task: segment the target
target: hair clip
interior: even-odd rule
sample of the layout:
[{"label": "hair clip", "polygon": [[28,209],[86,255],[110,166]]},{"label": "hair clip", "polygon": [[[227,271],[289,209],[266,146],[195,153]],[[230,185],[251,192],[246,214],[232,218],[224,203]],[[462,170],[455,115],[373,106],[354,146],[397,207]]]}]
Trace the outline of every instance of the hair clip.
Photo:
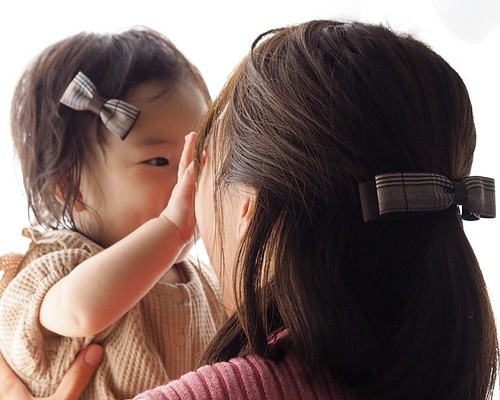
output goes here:
[{"label": "hair clip", "polygon": [[442,175],[429,173],[387,173],[375,176],[374,181],[359,183],[360,198],[364,222],[374,220],[386,215],[397,213],[428,212],[439,211],[447,209],[453,205],[462,205],[462,219],[467,220],[477,220],[481,217],[486,218],[496,218],[495,195],[494,179],[477,176],[464,177],[460,182],[455,182]]},{"label": "hair clip", "polygon": [[124,101],[115,99],[106,99],[100,96],[94,84],[85,74],[80,71],[69,84],[60,100],[60,102],[68,107],[78,111],[90,111],[99,116],[104,125],[121,139],[124,140],[132,128],[140,112],[138,108]]}]

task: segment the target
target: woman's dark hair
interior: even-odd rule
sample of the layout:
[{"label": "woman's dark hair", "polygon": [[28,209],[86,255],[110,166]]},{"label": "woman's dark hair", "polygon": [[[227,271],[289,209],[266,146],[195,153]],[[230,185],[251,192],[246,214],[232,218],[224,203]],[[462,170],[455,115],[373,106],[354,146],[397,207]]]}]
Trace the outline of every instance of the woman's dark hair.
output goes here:
[{"label": "woman's dark hair", "polygon": [[75,228],[72,210],[78,194],[81,172],[92,143],[98,142],[102,146],[105,142],[102,126],[97,116],[91,112],[75,111],[61,104],[60,99],[69,83],[80,70],[89,77],[102,97],[121,99],[133,88],[148,81],[157,80],[168,90],[186,80],[195,82],[209,103],[210,96],[202,76],[170,40],[154,30],[144,27],[139,27],[115,34],[103,34],[83,32],[60,41],[45,49],[28,67],[21,77],[14,93],[11,111],[12,136],[21,166],[30,215],[33,223],[48,229]]},{"label": "woman's dark hair", "polygon": [[235,183],[256,189],[255,211],[234,264],[236,311],[211,344],[202,362],[211,363],[251,352],[270,357],[269,337],[284,328],[290,333],[290,348],[312,373],[326,369],[354,398],[385,399],[484,399],[492,395],[497,370],[498,350],[496,329],[486,287],[478,262],[463,230],[457,209],[364,223],[362,217],[357,185],[385,172],[432,172],[457,180],[470,174],[476,134],[468,91],[458,74],[438,55],[420,41],[378,25],[324,21],[314,21],[261,34],[206,115],[197,152],[207,145],[214,164],[215,187],[214,200],[220,216],[223,190]]}]

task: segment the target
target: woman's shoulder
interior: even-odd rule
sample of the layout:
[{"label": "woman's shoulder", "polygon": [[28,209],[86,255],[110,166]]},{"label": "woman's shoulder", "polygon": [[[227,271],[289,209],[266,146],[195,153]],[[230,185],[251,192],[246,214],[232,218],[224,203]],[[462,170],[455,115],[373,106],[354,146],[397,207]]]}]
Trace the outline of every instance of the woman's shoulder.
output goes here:
[{"label": "woman's shoulder", "polygon": [[179,379],[170,383],[139,395],[135,400],[168,399],[181,399],[188,394],[197,399],[210,398],[214,399],[253,400],[307,399],[311,398],[322,399],[332,399],[341,398],[336,395],[337,391],[333,380],[326,371],[320,371],[313,376],[309,376],[299,361],[294,356],[286,356],[281,360],[275,361],[255,355],[247,355],[247,356],[234,358],[226,362],[221,362],[201,367],[197,371],[186,374]]}]

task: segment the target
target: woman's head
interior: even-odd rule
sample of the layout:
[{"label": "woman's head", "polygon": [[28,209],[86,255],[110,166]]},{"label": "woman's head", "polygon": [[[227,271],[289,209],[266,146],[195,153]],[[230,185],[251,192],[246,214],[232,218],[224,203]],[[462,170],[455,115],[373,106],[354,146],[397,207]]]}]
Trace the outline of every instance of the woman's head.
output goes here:
[{"label": "woman's head", "polygon": [[[454,210],[364,224],[357,185],[385,172],[432,172],[457,180],[469,175],[475,144],[475,128],[468,93],[458,74],[437,54],[417,40],[380,26],[329,21],[313,21],[296,26],[274,30],[257,38],[250,53],[237,68],[207,116],[200,147],[206,144],[212,164],[215,208],[221,216],[228,190],[255,194],[252,204],[253,215],[243,236],[235,267],[237,312],[208,353],[207,361],[250,350],[266,355],[268,335],[285,326],[290,332],[293,348],[312,370],[325,365],[343,385],[360,394],[388,398],[463,398],[466,391],[482,396],[489,390],[497,356],[494,324],[482,276]],[[212,236],[225,239],[211,247],[233,245],[223,234],[228,222],[221,219],[216,225],[220,231]],[[461,358],[468,366],[456,366]],[[423,386],[415,388],[415,382],[424,381]],[[222,336],[232,332],[233,336],[225,340]]]},{"label": "woman's head", "polygon": [[48,47],[30,64],[19,80],[13,99],[11,113],[12,134],[23,174],[24,183],[30,210],[35,223],[48,228],[66,227],[75,228],[74,206],[78,199],[81,175],[90,155],[95,150],[95,143],[102,148],[107,142],[106,131],[98,116],[90,112],[75,111],[61,104],[60,99],[70,82],[80,70],[93,82],[102,97],[122,100],[141,84],[154,81],[161,85],[165,92],[170,92],[183,83],[194,83],[209,103],[209,92],[199,72],[169,40],[157,32],[147,28],[137,28],[114,34],[103,34],[83,32],[60,41]]}]

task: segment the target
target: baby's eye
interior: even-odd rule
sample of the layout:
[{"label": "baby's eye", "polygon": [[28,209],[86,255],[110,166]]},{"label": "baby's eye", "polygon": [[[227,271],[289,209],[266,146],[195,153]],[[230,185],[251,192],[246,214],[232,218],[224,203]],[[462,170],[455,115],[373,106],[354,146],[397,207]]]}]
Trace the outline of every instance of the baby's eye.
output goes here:
[{"label": "baby's eye", "polygon": [[146,164],[149,164],[155,166],[164,166],[169,165],[169,161],[166,158],[158,157],[156,158],[155,158],[145,161]]}]

